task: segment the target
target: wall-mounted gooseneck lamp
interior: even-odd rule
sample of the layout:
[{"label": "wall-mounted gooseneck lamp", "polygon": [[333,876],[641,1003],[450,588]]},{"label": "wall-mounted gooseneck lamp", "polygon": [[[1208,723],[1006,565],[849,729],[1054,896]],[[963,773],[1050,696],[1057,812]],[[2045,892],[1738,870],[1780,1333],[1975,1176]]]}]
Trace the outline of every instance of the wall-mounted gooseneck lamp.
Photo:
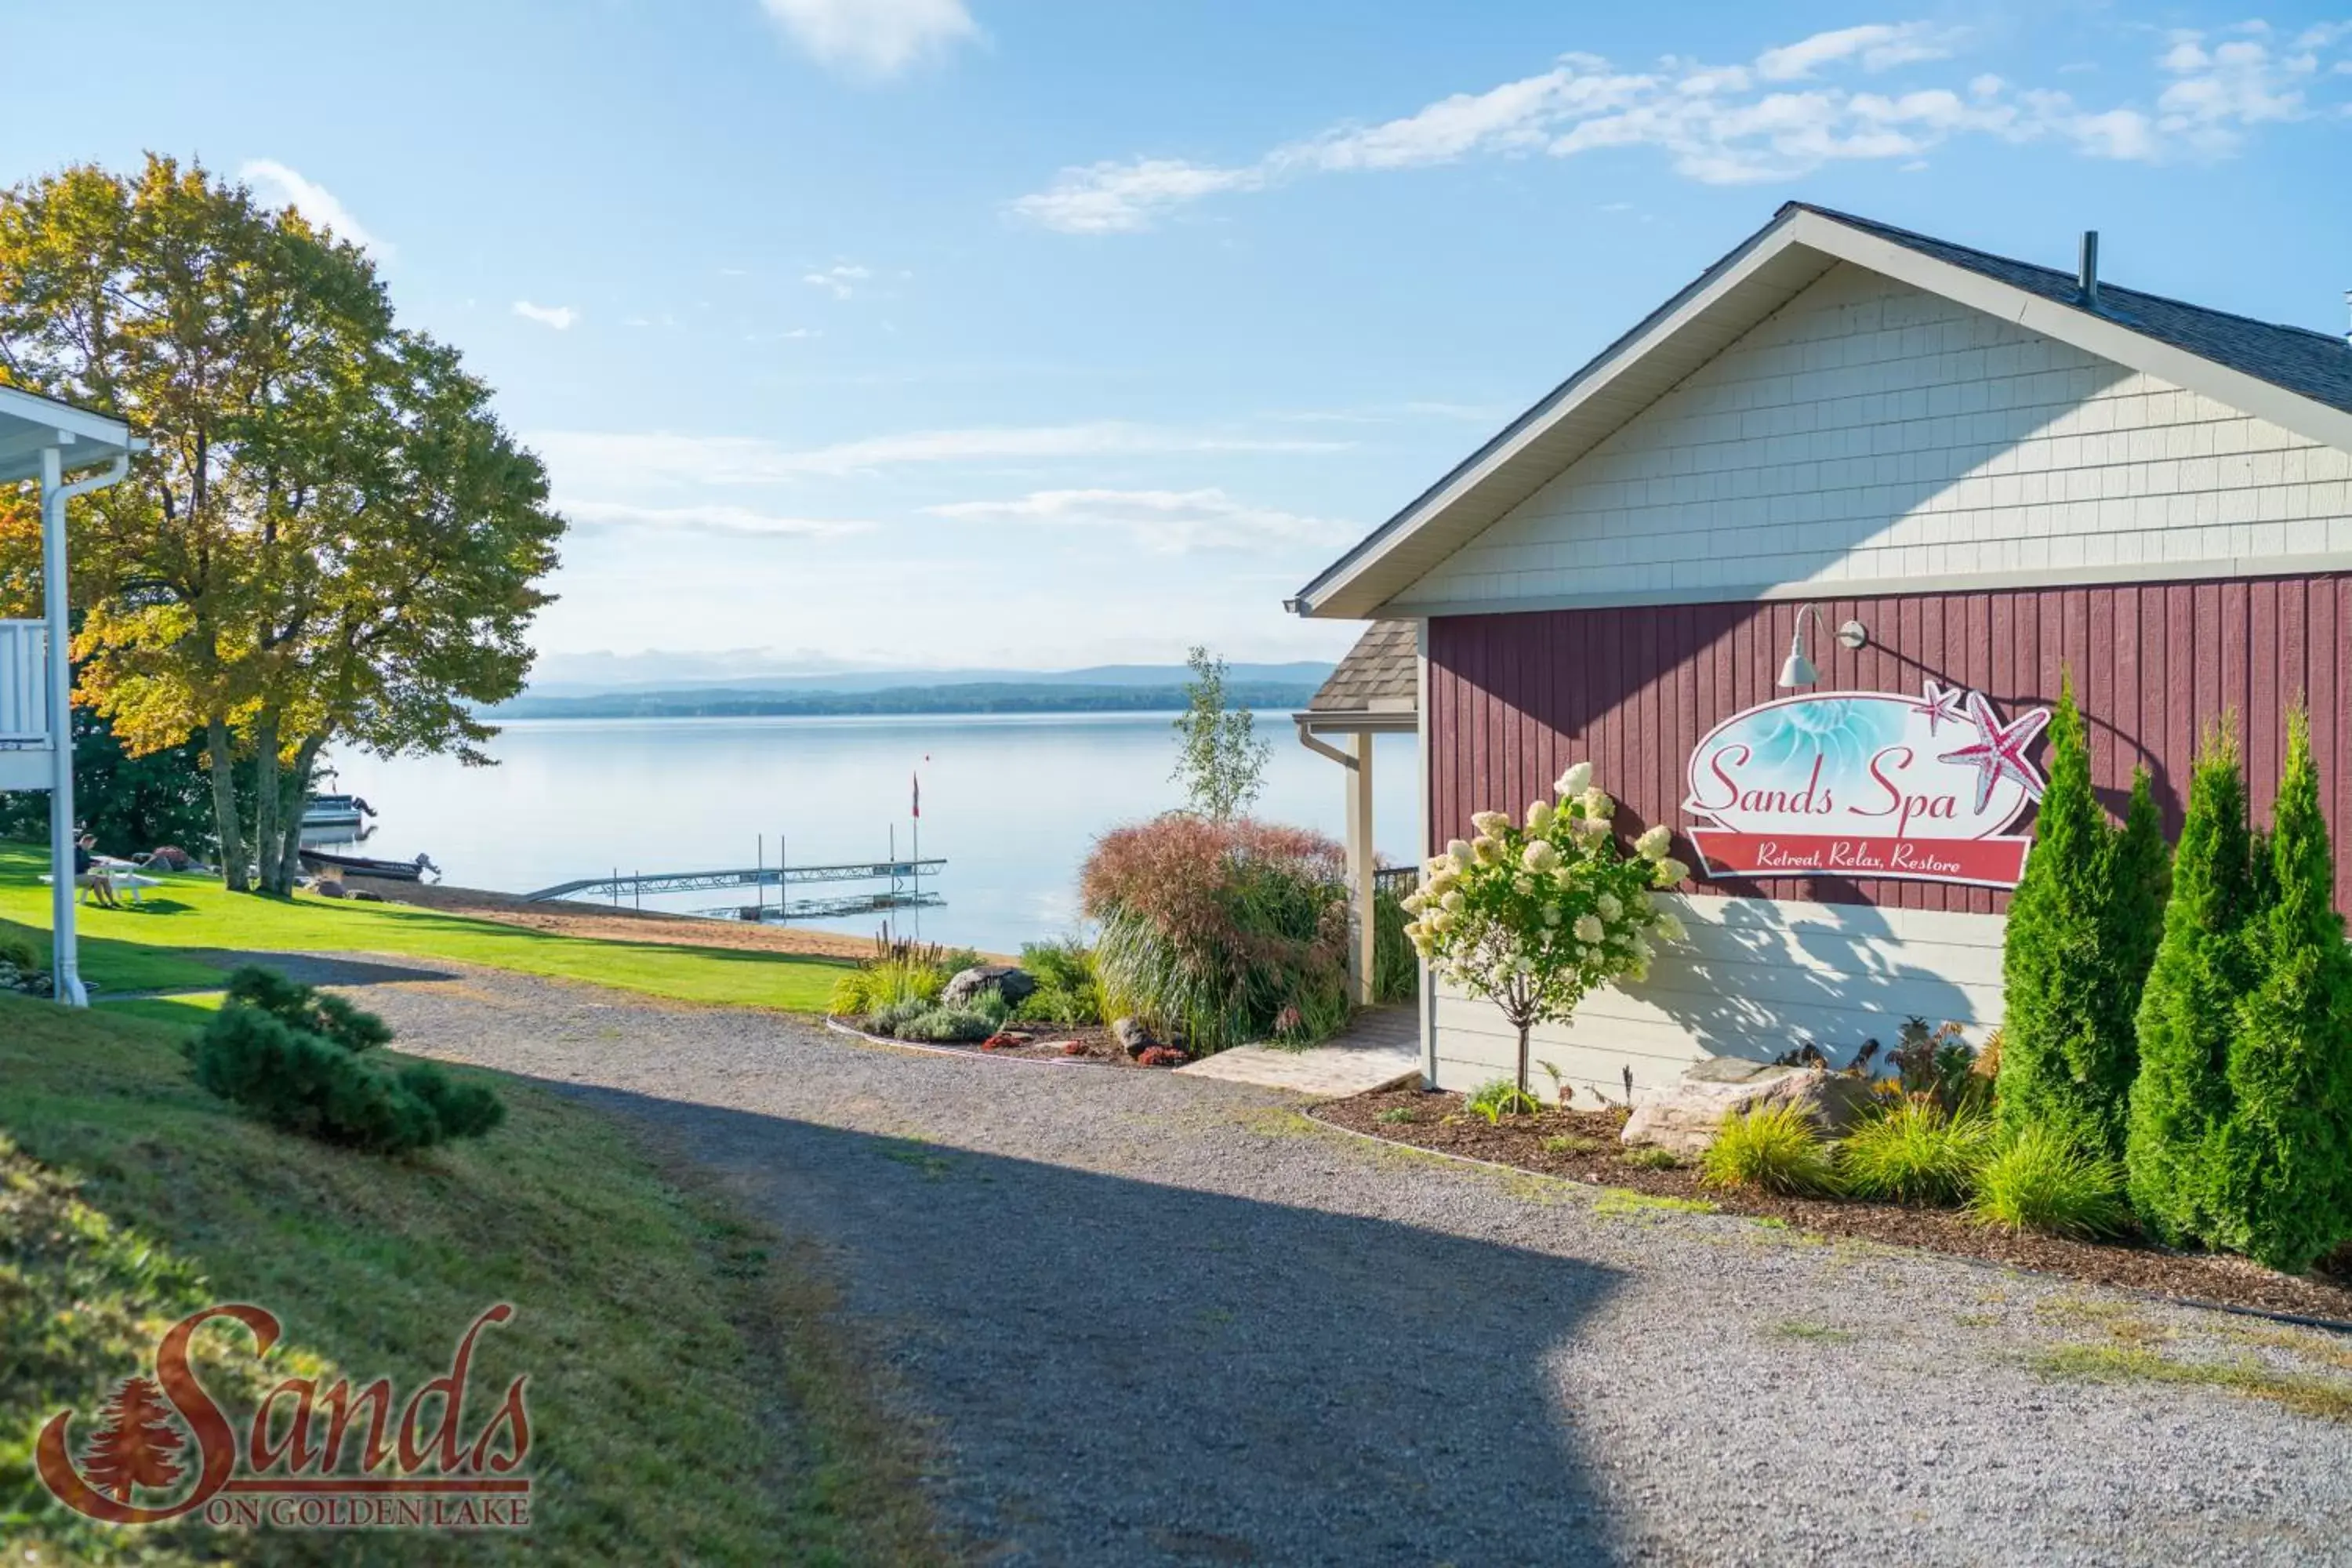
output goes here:
[{"label": "wall-mounted gooseneck lamp", "polygon": [[[1822,622],[1816,605],[1808,603],[1798,611],[1790,653],[1781,669],[1776,685],[1784,689],[1815,685],[1820,680],[1819,671],[1807,655],[1805,647],[1805,617],[1811,615],[1817,630]],[[1858,620],[1849,619],[1837,627],[1836,637],[1842,647],[1857,651],[1869,645],[1867,628]]]}]

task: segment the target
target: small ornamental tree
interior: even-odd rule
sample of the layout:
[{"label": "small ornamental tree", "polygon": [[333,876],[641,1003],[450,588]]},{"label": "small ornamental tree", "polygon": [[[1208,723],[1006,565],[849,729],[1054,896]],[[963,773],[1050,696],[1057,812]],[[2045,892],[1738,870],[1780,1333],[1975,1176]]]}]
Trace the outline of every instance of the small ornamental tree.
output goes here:
[{"label": "small ornamental tree", "polygon": [[1192,677],[1186,686],[1188,708],[1172,721],[1178,743],[1178,763],[1171,776],[1183,784],[1192,811],[1221,824],[1243,815],[1260,794],[1271,743],[1255,735],[1253,715],[1246,707],[1227,707],[1225,660],[1211,656],[1204,647],[1194,646],[1187,658]]},{"label": "small ornamental tree", "polygon": [[1685,931],[1675,916],[1654,907],[1651,889],[1674,887],[1687,876],[1688,868],[1669,857],[1671,832],[1661,824],[1638,839],[1633,857],[1622,856],[1611,826],[1615,803],[1591,782],[1591,766],[1579,762],[1555,783],[1558,804],[1538,798],[1519,826],[1497,810],[1475,814],[1475,838],[1452,841],[1446,852],[1428,862],[1419,889],[1404,900],[1409,940],[1440,976],[1496,1005],[1517,1033],[1517,1089],[1528,1093],[1529,1031],[1537,1023],[1565,1023],[1586,993],[1622,976],[1645,977],[1653,952],[1649,937],[1683,941]]},{"label": "small ornamental tree", "polygon": [[2240,1001],[2228,1056],[2230,1113],[2215,1142],[2211,1169],[2216,1213],[2212,1240],[2274,1268],[2298,1273],[2352,1234],[2352,950],[2347,950],[2343,918],[2334,909],[2332,855],[2305,712],[2289,715],[2289,745],[2269,834],[2272,896],[2248,931],[2254,985]]},{"label": "small ornamental tree", "polygon": [[2206,1240],[2212,1220],[2208,1182],[2211,1139],[2229,1107],[2228,1056],[2237,999],[2246,988],[2244,928],[2253,908],[2246,796],[2234,738],[2223,729],[2208,733],[2196,758],[2159,943],[2137,1017],[2139,1068],[2130,1096],[2126,1160],[2130,1198],[2144,1225],[2169,1245]]},{"label": "small ornamental tree", "polygon": [[2002,1125],[2013,1132],[2046,1126],[2094,1152],[2121,1153],[2124,1116],[2137,1058],[2128,1010],[2120,1004],[2115,982],[2111,908],[2115,834],[2092,791],[2085,731],[2068,678],[2064,680],[2049,731],[2048,780],[2034,826],[2034,845],[2011,902],[2005,933],[2003,1044],[1998,1104]]}]

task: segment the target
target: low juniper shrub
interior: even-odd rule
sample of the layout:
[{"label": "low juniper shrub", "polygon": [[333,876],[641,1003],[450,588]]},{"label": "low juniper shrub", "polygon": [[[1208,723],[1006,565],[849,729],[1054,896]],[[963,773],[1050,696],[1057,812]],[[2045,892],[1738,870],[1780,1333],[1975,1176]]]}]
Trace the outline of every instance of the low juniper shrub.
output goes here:
[{"label": "low juniper shrub", "polygon": [[363,1051],[390,1042],[394,1033],[380,1017],[362,1010],[341,996],[322,993],[263,966],[247,964],[232,973],[227,986],[228,999],[270,1016],[293,1029],[321,1037],[350,1051]]},{"label": "low juniper shrub", "polygon": [[373,1153],[397,1154],[429,1146],[443,1135],[434,1109],[402,1084],[397,1077],[320,1037],[296,1030],[267,1012],[234,1003],[219,1011],[194,1042],[192,1059],[198,1085],[240,1105],[273,1128]]},{"label": "low juniper shrub", "polygon": [[433,1110],[444,1139],[470,1138],[483,1136],[504,1122],[506,1112],[502,1100],[484,1084],[453,1079],[433,1063],[418,1063],[400,1070],[399,1084]]},{"label": "low juniper shrub", "polygon": [[328,1143],[379,1154],[403,1154],[454,1138],[480,1137],[501,1123],[505,1106],[486,1085],[454,1079],[436,1067],[420,1062],[394,1069],[368,1053],[392,1037],[390,1028],[372,1014],[257,966],[235,973],[226,1004],[185,1047],[198,1085],[239,1105],[271,1126]]}]

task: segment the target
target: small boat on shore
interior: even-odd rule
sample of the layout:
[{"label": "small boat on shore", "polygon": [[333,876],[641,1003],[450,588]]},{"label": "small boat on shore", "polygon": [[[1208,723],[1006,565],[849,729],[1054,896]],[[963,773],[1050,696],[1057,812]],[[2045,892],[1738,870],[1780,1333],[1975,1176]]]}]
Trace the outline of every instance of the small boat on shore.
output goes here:
[{"label": "small boat on shore", "polygon": [[299,826],[307,834],[337,834],[346,837],[355,836],[363,826],[366,818],[375,816],[375,811],[362,797],[346,794],[312,794],[307,797]]},{"label": "small boat on shore", "polygon": [[437,881],[441,872],[426,855],[420,854],[409,862],[360,856],[337,854],[305,847],[299,852],[302,864],[315,874],[331,869],[338,874],[418,883],[427,872]]}]

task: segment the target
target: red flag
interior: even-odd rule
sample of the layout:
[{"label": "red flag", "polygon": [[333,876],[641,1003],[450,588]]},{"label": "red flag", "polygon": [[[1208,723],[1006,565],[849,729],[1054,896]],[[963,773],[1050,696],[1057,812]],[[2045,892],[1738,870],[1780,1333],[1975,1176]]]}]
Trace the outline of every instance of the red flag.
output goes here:
[{"label": "red flag", "polygon": [[919,802],[919,774],[909,774],[912,781],[912,816],[919,820],[920,816]]}]

